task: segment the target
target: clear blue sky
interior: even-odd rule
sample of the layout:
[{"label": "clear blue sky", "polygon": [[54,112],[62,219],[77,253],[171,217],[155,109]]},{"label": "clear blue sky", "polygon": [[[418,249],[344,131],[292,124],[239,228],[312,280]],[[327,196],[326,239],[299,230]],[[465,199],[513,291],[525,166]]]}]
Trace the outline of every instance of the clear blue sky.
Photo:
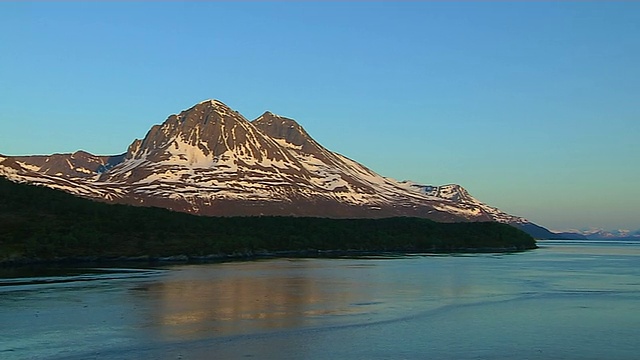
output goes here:
[{"label": "clear blue sky", "polygon": [[594,227],[640,229],[640,3],[636,2],[460,2],[328,2],[241,2],[133,3],[120,1],[108,3],[76,2],[0,3],[0,153],[8,155],[72,152],[81,149],[97,154],[123,153],[134,138],[141,138],[152,125],[205,99],[218,98],[251,119],[267,110],[296,119],[321,145],[359,161],[384,176],[432,184],[460,183],[480,200],[553,229]]}]

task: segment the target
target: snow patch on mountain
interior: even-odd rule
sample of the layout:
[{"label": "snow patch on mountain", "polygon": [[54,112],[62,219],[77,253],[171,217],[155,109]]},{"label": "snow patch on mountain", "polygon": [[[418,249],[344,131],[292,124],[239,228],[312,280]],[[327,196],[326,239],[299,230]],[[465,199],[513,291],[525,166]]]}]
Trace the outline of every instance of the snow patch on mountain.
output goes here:
[{"label": "snow patch on mountain", "polygon": [[186,165],[193,168],[210,168],[214,163],[214,157],[209,153],[205,153],[200,146],[192,145],[178,138],[173,140],[167,150],[170,155],[169,159],[163,162],[168,165]]},{"label": "snow patch on mountain", "polygon": [[17,164],[24,169],[35,172],[39,171],[41,167],[35,165],[29,164],[25,162],[20,161],[16,161]]}]

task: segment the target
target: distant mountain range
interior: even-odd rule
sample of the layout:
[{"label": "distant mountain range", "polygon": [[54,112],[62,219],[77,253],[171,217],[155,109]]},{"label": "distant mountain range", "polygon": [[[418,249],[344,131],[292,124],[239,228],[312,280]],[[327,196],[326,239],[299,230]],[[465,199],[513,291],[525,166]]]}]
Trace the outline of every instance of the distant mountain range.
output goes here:
[{"label": "distant mountain range", "polygon": [[478,201],[459,185],[425,185],[383,177],[357,162],[321,146],[294,120],[267,111],[252,122],[218,100],[207,100],[168,118],[160,125],[153,125],[143,140],[134,140],[126,152],[120,155],[100,156],[81,151],[75,153],[31,156],[0,156],[0,175],[12,181],[41,185],[83,197],[106,202],[158,207],[207,216],[249,216],[272,215],[342,218],[377,218],[403,216],[426,218],[443,222],[476,221],[495,221],[513,225],[538,238],[561,237],[521,217],[511,215]]},{"label": "distant mountain range", "polygon": [[564,234],[566,238],[580,239],[597,240],[640,240],[640,229],[634,231],[621,229],[615,230],[606,230],[598,228],[591,228],[589,229],[577,230],[573,229],[558,233]]}]

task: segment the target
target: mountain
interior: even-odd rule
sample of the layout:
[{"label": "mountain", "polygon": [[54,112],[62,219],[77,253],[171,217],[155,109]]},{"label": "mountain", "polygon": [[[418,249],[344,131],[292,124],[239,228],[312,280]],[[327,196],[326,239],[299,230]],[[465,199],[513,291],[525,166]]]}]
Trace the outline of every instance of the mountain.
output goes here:
[{"label": "mountain", "polygon": [[567,240],[588,240],[588,238],[584,235],[578,232],[572,231],[563,231],[565,232],[559,231],[557,232],[555,231],[552,232],[553,235],[546,238],[546,239]]},{"label": "mountain", "polygon": [[640,230],[632,231],[623,229],[611,230],[606,230],[599,228],[591,228],[589,229],[577,230],[573,229],[568,231],[569,232],[577,235],[585,239],[594,240],[640,240]]},{"label": "mountain", "polygon": [[399,181],[381,176],[361,164],[321,146],[294,120],[267,112],[251,121],[218,100],[207,100],[177,114],[169,116],[162,124],[153,126],[142,140],[134,140],[124,155],[98,156],[82,151],[71,154],[57,154],[46,156],[0,156],[0,175],[16,182],[24,182],[62,190],[78,196],[106,202],[158,207],[207,216],[243,216],[276,215],[342,218],[377,218],[399,216],[421,217],[443,222],[476,221],[497,221],[525,229],[529,227],[542,228],[524,219],[510,215],[478,201],[459,185],[431,186]]}]

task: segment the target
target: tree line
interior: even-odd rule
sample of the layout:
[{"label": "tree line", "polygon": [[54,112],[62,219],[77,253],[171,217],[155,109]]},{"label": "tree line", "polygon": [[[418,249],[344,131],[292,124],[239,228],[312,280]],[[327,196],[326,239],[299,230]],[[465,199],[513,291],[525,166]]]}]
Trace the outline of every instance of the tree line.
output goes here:
[{"label": "tree line", "polygon": [[95,257],[104,258],[145,256],[154,257],[185,255],[194,257],[215,254],[250,254],[260,252],[299,251],[352,251],[443,252],[495,250],[521,250],[535,248],[535,240],[525,233],[511,226],[494,222],[464,223],[438,223],[427,219],[402,217],[379,219],[342,219],[264,216],[260,217],[207,217],[175,212],[164,209],[104,203],[81,198],[59,191],[43,187],[16,183],[0,178],[0,261],[11,259],[36,259],[45,260],[65,258]]}]

